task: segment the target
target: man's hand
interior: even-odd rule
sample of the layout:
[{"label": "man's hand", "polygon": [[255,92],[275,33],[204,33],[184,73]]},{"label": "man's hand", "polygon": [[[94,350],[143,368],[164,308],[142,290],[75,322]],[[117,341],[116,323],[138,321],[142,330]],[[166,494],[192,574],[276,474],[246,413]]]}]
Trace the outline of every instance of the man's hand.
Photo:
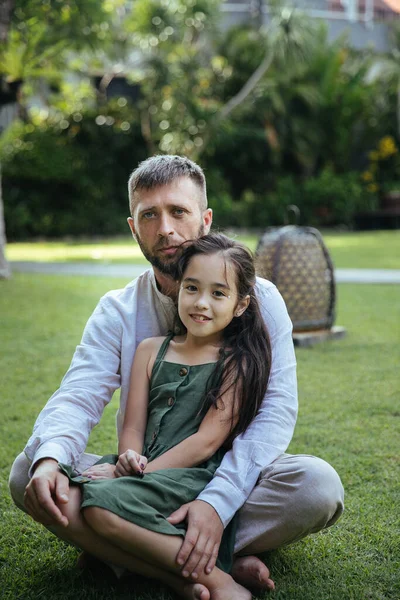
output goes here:
[{"label": "man's hand", "polygon": [[178,554],[176,559],[178,564],[182,566],[182,575],[186,577],[190,576],[194,579],[197,579],[199,574],[204,570],[208,575],[211,572],[215,565],[224,529],[223,525],[218,514],[212,506],[206,502],[200,500],[196,500],[182,506],[168,517],[168,521],[172,524],[177,524],[187,520],[187,530],[185,539]]},{"label": "man's hand", "polygon": [[24,496],[24,503],[28,513],[32,516],[33,519],[47,526],[52,525],[60,525],[66,527],[68,524],[68,519],[61,512],[57,505],[67,503],[69,498],[69,482],[67,477],[59,471],[57,461],[53,459],[44,459],[39,462],[29,483],[26,488]]}]

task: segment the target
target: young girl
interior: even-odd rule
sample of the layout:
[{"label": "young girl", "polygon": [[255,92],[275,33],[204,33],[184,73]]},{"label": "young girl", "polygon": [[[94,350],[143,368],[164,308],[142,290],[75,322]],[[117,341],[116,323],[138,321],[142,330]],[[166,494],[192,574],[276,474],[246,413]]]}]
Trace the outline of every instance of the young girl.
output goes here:
[{"label": "young girl", "polygon": [[[245,430],[256,414],[266,391],[271,361],[269,338],[254,294],[255,274],[252,257],[245,247],[220,234],[210,234],[196,241],[184,250],[178,266],[178,312],[185,334],[146,339],[138,346],[132,367],[131,384],[118,456],[105,457],[81,476],[71,477],[72,481],[82,484],[82,517],[88,526],[84,545],[92,544],[94,555],[99,556],[98,549],[101,544],[108,560],[141,574],[162,580],[184,597],[217,600],[249,599],[252,595],[228,575],[232,562],[234,539],[234,521],[225,529],[216,566],[210,574],[200,573],[196,584],[189,583],[181,576],[176,557],[185,534],[184,525],[172,525],[166,518],[184,503],[194,500],[209,482],[234,438]],[[61,464],[63,471],[71,475],[70,469]]]}]

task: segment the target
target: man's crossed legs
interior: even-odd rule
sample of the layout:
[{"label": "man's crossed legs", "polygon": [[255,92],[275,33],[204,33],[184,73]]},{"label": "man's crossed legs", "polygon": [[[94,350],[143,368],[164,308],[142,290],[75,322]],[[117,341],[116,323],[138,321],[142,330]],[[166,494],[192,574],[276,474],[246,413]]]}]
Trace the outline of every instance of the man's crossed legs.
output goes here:
[{"label": "man's crossed legs", "polygon": [[[253,587],[258,581],[261,586],[268,578],[268,570],[263,568],[262,562],[249,556],[278,548],[287,545],[330,526],[338,520],[343,511],[344,492],[339,476],[331,466],[321,459],[307,455],[295,455],[283,454],[262,472],[258,483],[239,512],[235,549],[236,558],[231,575],[246,587]],[[18,456],[13,465],[9,482],[11,495],[17,507],[24,511],[24,492],[29,480],[28,472],[31,464],[23,453]],[[77,469],[82,472],[97,461],[99,456],[85,453]]]}]

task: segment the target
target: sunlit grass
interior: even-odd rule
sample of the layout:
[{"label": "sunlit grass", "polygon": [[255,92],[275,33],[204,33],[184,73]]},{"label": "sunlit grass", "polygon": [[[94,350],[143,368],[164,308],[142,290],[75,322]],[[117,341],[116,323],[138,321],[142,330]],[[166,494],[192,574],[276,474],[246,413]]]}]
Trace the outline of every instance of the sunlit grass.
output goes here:
[{"label": "sunlit grass", "polygon": [[50,241],[43,242],[21,243],[11,243],[7,245],[7,256],[9,260],[14,261],[61,262],[76,261],[115,262],[123,262],[146,263],[146,262],[137,243],[129,236],[123,238],[107,239],[101,241],[97,240],[81,242],[77,240],[73,241],[54,242]]},{"label": "sunlit grass", "polygon": [[327,232],[324,236],[324,240],[333,258],[336,267],[346,268],[377,268],[400,269],[400,231],[385,231],[337,233]]},{"label": "sunlit grass", "polygon": [[[138,244],[128,235],[115,238],[89,240],[41,241],[29,243],[10,243],[7,247],[7,256],[10,261],[31,261],[48,262],[89,261],[107,263],[130,263],[143,264],[147,262],[142,255]],[[334,264],[338,268],[375,268],[400,269],[400,231],[350,232],[337,232],[327,231],[322,235],[331,254]],[[259,235],[253,234],[245,235],[231,232],[230,235],[241,241],[254,251],[259,239]]]}]

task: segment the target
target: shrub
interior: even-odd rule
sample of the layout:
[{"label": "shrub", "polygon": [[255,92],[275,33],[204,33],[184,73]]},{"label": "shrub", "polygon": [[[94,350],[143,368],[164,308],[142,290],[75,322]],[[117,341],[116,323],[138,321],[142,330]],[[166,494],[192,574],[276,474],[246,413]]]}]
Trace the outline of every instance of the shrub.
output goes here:
[{"label": "shrub", "polygon": [[67,235],[101,235],[121,233],[128,212],[127,181],[131,170],[147,155],[138,124],[132,118],[132,114],[115,104],[109,104],[100,115],[93,108],[80,113],[51,115],[40,121],[34,119],[26,123],[16,121],[3,137],[0,149],[3,169],[3,192],[8,238],[12,240],[38,236],[55,237]]},{"label": "shrub", "polygon": [[299,225],[330,226],[343,224],[351,226],[354,214],[360,210],[374,209],[377,201],[375,197],[365,192],[361,183],[359,173],[351,172],[344,174],[335,174],[329,169],[325,169],[318,177],[312,177],[302,180],[289,175],[277,178],[274,189],[266,190],[264,194],[256,194],[248,189],[241,196],[239,219],[242,225],[249,227],[262,227],[282,225],[288,222],[298,222],[288,210],[290,205],[295,205],[300,209],[300,215],[298,221]]},{"label": "shrub", "polygon": [[370,196],[364,192],[358,173],[350,172],[343,174],[337,174],[327,167],[317,177],[306,179],[302,187],[301,202],[299,207],[303,215],[304,220],[308,223],[323,226],[342,224],[351,225],[354,213],[365,208],[369,208]]},{"label": "shrub", "polygon": [[388,135],[380,139],[375,149],[368,153],[369,161],[367,170],[362,173],[362,177],[366,190],[372,193],[377,193],[381,198],[386,193],[394,190],[398,190],[400,186],[400,162],[399,149],[394,138]]},{"label": "shrub", "polygon": [[[0,150],[3,164],[3,185],[7,234],[10,240],[23,239],[40,236],[55,237],[70,235],[111,235],[121,233],[126,226],[125,219],[128,214],[127,181],[130,173],[140,161],[147,157],[147,152],[134,111],[111,102],[102,109],[101,115],[94,109],[68,114],[61,112],[25,123],[16,121],[2,138]],[[225,154],[225,162],[217,161],[218,153],[200,162],[204,165],[208,184],[209,203],[214,212],[214,222],[217,226],[251,227],[262,228],[273,225],[283,225],[286,221],[288,205],[294,204],[300,208],[300,224],[322,226],[342,224],[350,225],[354,212],[375,208],[376,197],[366,192],[357,173],[337,174],[327,167],[318,176],[305,179],[288,175],[277,176],[271,169],[257,178],[256,171],[259,166],[253,158],[254,146],[247,157],[243,147],[239,155],[239,165],[234,147],[237,140],[233,135],[231,151]],[[227,136],[223,141],[222,148],[227,149]],[[231,164],[228,170],[228,157]]]}]

